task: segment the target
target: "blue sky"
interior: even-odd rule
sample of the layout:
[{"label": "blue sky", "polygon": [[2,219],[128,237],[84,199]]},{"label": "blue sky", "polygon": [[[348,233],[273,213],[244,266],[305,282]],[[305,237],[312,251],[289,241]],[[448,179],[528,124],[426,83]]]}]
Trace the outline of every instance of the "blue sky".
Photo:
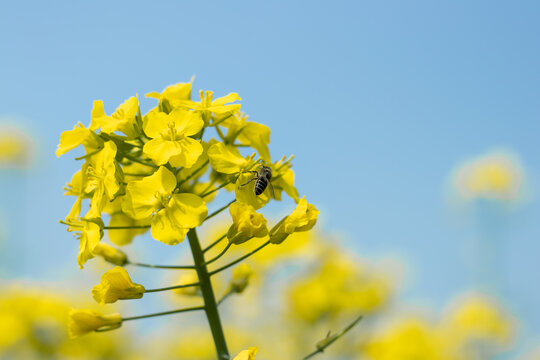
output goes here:
[{"label": "blue sky", "polygon": [[[50,270],[50,260],[40,254],[47,253],[73,265],[76,245],[57,222],[70,208],[72,199],[62,197],[62,187],[78,166],[69,156],[58,160],[53,153],[60,133],[79,121],[88,124],[93,99],[103,99],[108,113],[129,96],[144,94],[196,76],[195,89],[213,89],[219,96],[235,90],[243,97],[242,106],[252,119],[272,128],[271,156],[294,154],[298,189],[321,210],[321,227],[326,231],[342,235],[347,245],[369,258],[395,256],[408,262],[408,278],[403,297],[412,301],[418,299],[439,307],[455,294],[470,288],[470,275],[464,263],[466,244],[476,233],[473,222],[465,222],[445,200],[445,188],[451,168],[462,161],[500,146],[512,150],[521,157],[533,192],[539,180],[540,82],[540,3],[533,1],[400,1],[264,2],[260,1],[218,2],[19,2],[0,4],[0,117],[14,119],[32,132],[39,142],[38,163],[29,174],[2,175],[2,212],[9,216],[8,233],[27,240],[16,245],[32,249],[26,256],[26,274],[42,278],[60,275],[59,267]],[[540,202],[535,197],[505,218],[511,306],[532,323],[540,323],[540,310],[534,308],[540,299],[535,276],[539,271]],[[539,325],[530,325],[529,334],[540,334]]]}]

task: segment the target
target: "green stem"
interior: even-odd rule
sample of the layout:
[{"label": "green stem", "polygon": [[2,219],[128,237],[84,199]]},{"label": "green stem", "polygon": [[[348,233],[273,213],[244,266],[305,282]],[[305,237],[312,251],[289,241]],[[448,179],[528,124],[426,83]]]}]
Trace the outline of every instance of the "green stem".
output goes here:
[{"label": "green stem", "polygon": [[228,243],[227,245],[220,253],[210,260],[209,259],[206,263],[206,265],[208,265],[216,261],[224,255],[228,250],[231,247],[232,243]]},{"label": "green stem", "polygon": [[209,275],[211,276],[224,270],[240,262],[245,259],[254,254],[271,243],[268,241],[266,242],[247,254],[235,260],[230,263],[210,272]]},{"label": "green stem", "polygon": [[146,289],[145,292],[146,293],[158,292],[163,291],[178,289],[183,288],[199,286],[201,284],[197,282],[198,283],[192,283],[180,285],[173,286],[161,288],[153,289]]},{"label": "green stem", "polygon": [[227,236],[227,233],[224,234],[212,243],[205,248],[203,249],[203,253],[205,253],[218,244]]},{"label": "green stem", "polygon": [[355,326],[363,317],[362,315],[358,317],[357,317],[354,321],[338,333],[333,335],[328,334],[330,335],[327,336],[328,340],[326,339],[323,340],[323,345],[317,345],[317,349],[303,358],[303,360],[306,360],[318,354],[318,353],[322,353],[325,349],[341,337]]},{"label": "green stem", "polygon": [[145,162],[136,158],[124,153],[122,156],[133,162],[139,163],[139,164],[154,168],[158,168],[160,166],[157,166],[157,165]]},{"label": "green stem", "polygon": [[180,266],[170,265],[156,265],[141,263],[133,262],[129,262],[126,264],[128,264],[136,266],[151,268],[166,269],[195,269],[195,266],[191,265],[184,265]]},{"label": "green stem", "polygon": [[209,273],[205,261],[203,252],[201,248],[197,234],[195,229],[190,229],[187,235],[190,245],[197,273],[199,279],[201,292],[203,297],[205,306],[204,306],[214,341],[218,360],[228,360],[230,358],[220,319],[216,301]]},{"label": "green stem", "polygon": [[180,188],[181,185],[188,181],[194,176],[201,170],[206,166],[208,165],[209,161],[210,160],[206,160],[201,166],[194,171],[188,176],[184,179],[179,182],[178,181],[177,188]]},{"label": "green stem", "polygon": [[234,199],[233,200],[229,202],[229,203],[215,211],[206,217],[204,221],[208,220],[213,217],[217,215],[221,212],[226,209],[232,204],[238,200]]},{"label": "green stem", "polygon": [[146,318],[159,316],[172,314],[186,312],[190,311],[203,310],[205,306],[196,306],[198,307],[193,307],[180,309],[176,310],[162,312],[144,315],[136,316],[132,317],[122,318],[122,321],[136,320]]},{"label": "green stem", "polygon": [[134,225],[132,226],[104,226],[103,229],[110,230],[115,230],[134,229],[146,229],[151,227],[151,225]]}]

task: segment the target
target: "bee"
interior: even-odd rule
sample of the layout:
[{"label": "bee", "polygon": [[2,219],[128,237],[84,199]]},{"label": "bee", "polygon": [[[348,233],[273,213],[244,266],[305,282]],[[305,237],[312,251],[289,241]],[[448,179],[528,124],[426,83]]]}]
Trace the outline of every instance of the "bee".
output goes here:
[{"label": "bee", "polygon": [[242,187],[247,185],[256,179],[255,187],[254,188],[254,192],[256,196],[261,195],[269,185],[271,192],[273,198],[275,198],[274,191],[271,181],[272,175],[272,171],[270,167],[262,165],[258,171],[247,171],[255,174],[253,178],[248,181],[247,183],[240,185]]}]

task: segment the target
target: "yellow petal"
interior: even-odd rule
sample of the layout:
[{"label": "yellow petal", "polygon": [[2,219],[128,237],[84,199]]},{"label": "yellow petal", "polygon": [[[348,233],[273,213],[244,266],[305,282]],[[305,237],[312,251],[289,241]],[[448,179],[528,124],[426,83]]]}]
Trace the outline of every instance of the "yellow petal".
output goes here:
[{"label": "yellow petal", "polygon": [[112,303],[116,302],[117,300],[136,299],[142,298],[145,291],[145,289],[142,285],[133,283],[127,271],[123,267],[117,266],[102,275],[100,284],[93,287],[92,292],[92,296],[99,304]]},{"label": "yellow petal", "polygon": [[170,164],[174,167],[182,167],[189,168],[193,166],[197,161],[203,152],[203,147],[200,142],[191,138],[185,138],[175,142],[181,147],[181,151],[178,155],[170,157]]},{"label": "yellow petal", "polygon": [[239,172],[246,168],[252,164],[252,157],[242,157],[236,147],[226,145],[223,143],[218,143],[211,146],[208,151],[208,156],[212,167],[215,171],[227,174],[231,174]]},{"label": "yellow petal", "polygon": [[166,164],[171,158],[178,155],[182,153],[182,147],[179,142],[175,141],[171,141],[165,140],[161,137],[157,137],[149,141],[144,145],[143,150],[144,154],[150,158],[155,164],[160,165]]},{"label": "yellow petal", "polygon": [[164,167],[160,167],[155,173],[138,181],[134,181],[129,183],[126,190],[126,194],[122,206],[122,211],[134,219],[144,219],[149,217],[167,201],[169,196],[175,188],[177,183],[174,174]]},{"label": "yellow petal", "polygon": [[104,327],[109,327],[109,328],[121,326],[122,320],[121,315],[116,313],[112,314],[104,315],[98,312],[90,310],[76,310],[72,309],[69,314],[68,327],[68,331],[71,338],[75,338]]},{"label": "yellow petal", "polygon": [[151,233],[153,238],[168,245],[175,245],[182,242],[190,228],[181,227],[175,219],[173,213],[168,207],[159,211],[153,216],[151,226]]}]

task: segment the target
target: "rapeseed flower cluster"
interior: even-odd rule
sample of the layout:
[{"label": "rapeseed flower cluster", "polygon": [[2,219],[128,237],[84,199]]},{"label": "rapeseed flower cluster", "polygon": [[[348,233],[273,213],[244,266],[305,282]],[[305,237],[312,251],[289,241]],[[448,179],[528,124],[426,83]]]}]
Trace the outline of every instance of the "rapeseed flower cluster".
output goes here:
[{"label": "rapeseed flower cluster", "polygon": [[[319,212],[295,189],[291,155],[272,162],[269,149],[270,130],[267,126],[250,121],[241,110],[240,97],[235,92],[216,99],[212,91],[200,91],[200,100],[192,100],[192,82],[168,86],[162,93],[152,92],[146,96],[157,100],[155,107],[142,114],[139,95],[130,97],[108,116],[102,101],[95,101],[88,127],[79,122],[73,129],[62,133],[56,154],[60,156],[80,146],[84,147],[84,154],[77,158],[82,164],[66,187],[66,195],[75,197],[74,206],[62,222],[79,240],[78,266],[82,269],[87,262],[96,256],[118,266],[104,274],[92,291],[93,298],[100,304],[143,297],[144,293],[169,290],[202,297],[202,305],[165,313],[203,310],[207,313],[218,356],[224,358],[229,356],[220,322],[217,304],[210,277],[237,264],[265,247],[280,244],[291,234],[308,231],[315,225]],[[113,245],[124,246],[148,231],[153,239],[169,246],[182,244],[187,236],[195,265],[155,265],[133,262],[120,250],[102,241],[107,231]],[[139,266],[192,271],[191,282],[160,289],[150,289],[132,280],[124,266]],[[104,331],[120,327],[125,321],[165,314],[159,313],[125,318],[117,314],[104,314],[88,310],[75,310],[71,313],[70,327],[73,337],[92,331]],[[231,224],[227,232],[203,249],[196,231],[208,220],[226,209],[231,213]],[[271,199],[280,200],[286,193],[298,206],[269,230],[268,222],[261,210]],[[233,246],[248,242],[254,238],[267,238],[266,242],[255,251],[210,271],[209,265],[215,262]],[[253,271],[241,264],[233,272],[233,280],[226,295],[243,292]],[[213,212],[208,213],[219,190],[230,193],[231,201]],[[205,257],[210,249],[225,239],[229,244],[212,260]],[[250,348],[239,355],[239,359],[253,358],[256,351]],[[255,184],[266,189],[260,195],[255,193]],[[259,171],[263,166],[272,173],[267,176]]]}]

